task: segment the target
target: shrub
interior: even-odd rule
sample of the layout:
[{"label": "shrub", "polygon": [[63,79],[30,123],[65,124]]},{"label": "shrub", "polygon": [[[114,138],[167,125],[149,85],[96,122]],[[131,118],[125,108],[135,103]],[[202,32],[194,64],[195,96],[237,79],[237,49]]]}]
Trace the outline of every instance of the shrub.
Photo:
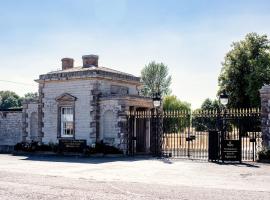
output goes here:
[{"label": "shrub", "polygon": [[97,153],[112,154],[122,154],[123,152],[117,148],[113,146],[111,146],[105,143],[104,144],[102,140],[101,142],[97,143],[96,142],[95,151]]},{"label": "shrub", "polygon": [[260,160],[270,160],[270,149],[268,149],[264,148],[264,149],[258,152],[259,161]]}]

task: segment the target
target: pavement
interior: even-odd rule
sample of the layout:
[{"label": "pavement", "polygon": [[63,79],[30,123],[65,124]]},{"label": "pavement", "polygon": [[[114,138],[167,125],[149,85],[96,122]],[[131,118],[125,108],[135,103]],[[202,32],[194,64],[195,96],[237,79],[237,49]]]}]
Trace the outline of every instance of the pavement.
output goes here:
[{"label": "pavement", "polygon": [[87,158],[64,156],[40,156],[36,155],[24,156],[17,156],[5,154],[0,154],[0,199],[18,199],[22,200],[27,199],[115,199],[192,199],[200,200],[209,199],[242,199],[249,200],[270,199],[270,164],[253,163],[235,164],[217,164],[213,163],[187,160],[157,159],[148,157],[122,158]]}]

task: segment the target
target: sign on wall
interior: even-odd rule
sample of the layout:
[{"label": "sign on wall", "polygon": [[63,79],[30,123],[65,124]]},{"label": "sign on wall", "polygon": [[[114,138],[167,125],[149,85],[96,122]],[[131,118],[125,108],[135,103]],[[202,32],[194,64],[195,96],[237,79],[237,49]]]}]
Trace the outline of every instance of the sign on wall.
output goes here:
[{"label": "sign on wall", "polygon": [[64,139],[60,139],[59,142],[59,148],[60,152],[74,152],[83,153],[84,148],[85,150],[86,144],[86,140],[72,140]]}]

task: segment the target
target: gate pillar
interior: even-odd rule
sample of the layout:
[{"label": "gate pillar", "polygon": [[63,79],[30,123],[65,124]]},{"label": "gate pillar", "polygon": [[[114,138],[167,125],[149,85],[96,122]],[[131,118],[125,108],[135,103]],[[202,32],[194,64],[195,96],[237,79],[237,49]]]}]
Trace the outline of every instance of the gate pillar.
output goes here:
[{"label": "gate pillar", "polygon": [[265,85],[260,89],[261,105],[261,121],[262,139],[262,145],[268,149],[270,149],[270,85]]}]

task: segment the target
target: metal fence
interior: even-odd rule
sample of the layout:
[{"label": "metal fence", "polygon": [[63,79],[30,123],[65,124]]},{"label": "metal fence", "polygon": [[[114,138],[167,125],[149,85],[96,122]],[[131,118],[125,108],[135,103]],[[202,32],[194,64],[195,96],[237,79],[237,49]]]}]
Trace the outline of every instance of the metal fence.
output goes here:
[{"label": "metal fence", "polygon": [[[146,148],[148,139],[144,137],[149,137],[150,151],[153,155],[195,159],[209,160],[211,157],[210,153],[213,151],[220,159],[223,155],[221,151],[224,141],[231,140],[238,141],[241,146],[240,157],[242,161],[255,161],[257,158],[257,151],[260,150],[262,141],[260,125],[260,109],[256,108],[251,108],[247,109],[198,110],[192,112],[188,111],[164,111],[160,112],[150,111],[129,112],[129,146],[130,154],[135,154],[139,146],[142,153]],[[213,140],[212,135],[216,138],[216,145],[212,142]],[[214,134],[209,135],[210,131]],[[215,145],[217,149],[213,148]],[[147,133],[149,130],[149,136]]]}]

